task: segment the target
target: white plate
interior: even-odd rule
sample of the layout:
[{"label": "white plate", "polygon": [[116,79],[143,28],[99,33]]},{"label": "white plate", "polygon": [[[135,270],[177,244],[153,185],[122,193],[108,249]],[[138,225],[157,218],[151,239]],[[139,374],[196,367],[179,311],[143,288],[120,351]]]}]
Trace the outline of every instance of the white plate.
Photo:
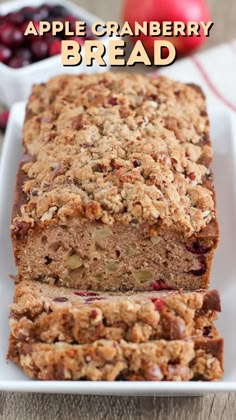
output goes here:
[{"label": "white plate", "polygon": [[236,160],[235,141],[232,122],[230,114],[222,109],[214,109],[210,112],[211,130],[214,152],[214,167],[221,236],[220,245],[216,255],[212,276],[211,287],[220,289],[223,311],[218,322],[218,326],[225,339],[225,375],[223,381],[210,383],[206,382],[94,382],[87,381],[65,382],[36,381],[30,380],[11,362],[7,363],[5,357],[7,352],[9,331],[8,320],[8,305],[12,301],[13,291],[13,283],[7,276],[15,273],[9,229],[16,170],[22,154],[21,143],[21,129],[24,116],[24,103],[14,105],[12,109],[4,143],[0,172],[0,294],[1,298],[0,311],[0,390],[39,392],[53,392],[85,394],[142,395],[194,395],[206,392],[213,392],[236,391],[236,336],[235,332],[236,312],[236,283],[235,279],[236,273],[236,226],[235,222],[236,206],[235,176]]}]

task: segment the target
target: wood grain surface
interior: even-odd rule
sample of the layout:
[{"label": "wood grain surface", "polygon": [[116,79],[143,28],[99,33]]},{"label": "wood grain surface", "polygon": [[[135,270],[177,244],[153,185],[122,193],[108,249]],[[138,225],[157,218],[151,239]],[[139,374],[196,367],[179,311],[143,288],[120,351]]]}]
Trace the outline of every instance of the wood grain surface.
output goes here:
[{"label": "wood grain surface", "polygon": [[[232,420],[236,420],[236,398],[234,394],[210,394],[203,397],[123,397],[101,396],[87,396],[13,393],[0,393],[0,420],[11,420],[72,420],[76,419],[87,420],[127,420],[131,419],[140,420]],[[236,12],[236,0],[207,0],[215,23],[211,36],[203,48],[206,48],[230,40],[236,36],[236,26],[235,22]],[[116,20],[120,18],[122,0],[78,0],[77,3],[105,20],[112,19]],[[146,72],[144,66],[141,71]]]}]

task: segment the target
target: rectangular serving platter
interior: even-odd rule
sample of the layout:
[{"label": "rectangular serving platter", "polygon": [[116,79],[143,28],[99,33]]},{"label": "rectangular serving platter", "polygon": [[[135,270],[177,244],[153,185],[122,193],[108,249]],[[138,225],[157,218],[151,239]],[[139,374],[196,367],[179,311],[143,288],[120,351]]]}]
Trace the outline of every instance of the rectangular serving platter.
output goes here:
[{"label": "rectangular serving platter", "polygon": [[214,176],[217,195],[217,199],[220,228],[220,244],[216,254],[211,280],[211,288],[219,289],[222,301],[222,313],[217,323],[219,329],[225,340],[225,376],[220,382],[130,382],[123,381],[113,382],[69,381],[37,381],[28,379],[13,363],[6,361],[9,331],[8,317],[9,313],[8,305],[12,302],[14,283],[8,276],[16,273],[13,257],[9,229],[11,218],[11,212],[16,172],[22,153],[21,141],[22,135],[21,133],[25,109],[25,103],[17,103],[12,108],[2,151],[0,171],[0,294],[1,298],[0,311],[0,390],[28,392],[110,395],[199,395],[209,392],[223,392],[236,391],[236,336],[235,332],[236,312],[236,240],[236,225],[235,221],[236,211],[236,138],[234,126],[231,114],[223,108],[214,108],[210,110],[211,136],[213,142],[214,158]]}]

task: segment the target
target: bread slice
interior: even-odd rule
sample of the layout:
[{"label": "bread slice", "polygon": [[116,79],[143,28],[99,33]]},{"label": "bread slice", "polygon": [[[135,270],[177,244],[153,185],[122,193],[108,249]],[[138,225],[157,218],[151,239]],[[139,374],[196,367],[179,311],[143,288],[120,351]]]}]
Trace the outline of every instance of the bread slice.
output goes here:
[{"label": "bread slice", "polygon": [[98,340],[91,344],[79,345],[59,342],[53,344],[20,342],[11,337],[8,357],[22,368],[24,372],[32,378],[43,380],[106,380],[110,381],[117,380],[179,381],[200,380],[219,380],[223,374],[222,364],[223,346],[223,339],[215,338],[211,339],[205,338],[196,338],[192,340],[176,340],[169,341],[161,340],[144,343],[128,343],[123,340],[119,342],[112,340]]},{"label": "bread slice", "polygon": [[214,322],[220,309],[220,299],[217,290],[194,292],[179,292],[175,291],[136,293],[131,294],[113,293],[108,294],[100,292],[82,291],[51,286],[37,282],[29,282],[25,281],[16,285],[14,302],[11,306],[10,320],[11,332],[15,339],[20,341],[53,343],[59,341],[70,343],[91,343],[99,339],[119,340],[124,339],[129,342],[139,343],[159,339],[174,340],[197,336],[213,337],[218,334],[214,326]]}]

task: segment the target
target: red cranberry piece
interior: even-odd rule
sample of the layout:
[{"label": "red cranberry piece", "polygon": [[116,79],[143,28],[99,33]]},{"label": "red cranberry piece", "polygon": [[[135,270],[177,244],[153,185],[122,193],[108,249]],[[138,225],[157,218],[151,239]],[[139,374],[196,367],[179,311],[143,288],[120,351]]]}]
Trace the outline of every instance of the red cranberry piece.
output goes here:
[{"label": "red cranberry piece", "polygon": [[158,312],[160,312],[164,309],[165,305],[165,303],[163,299],[159,298],[152,298],[151,300],[154,304],[155,307]]},{"label": "red cranberry piece", "polygon": [[136,158],[133,162],[133,165],[136,169],[136,167],[140,167],[141,165],[141,161],[137,159]]},{"label": "red cranberry piece", "polygon": [[1,111],[0,114],[0,129],[5,130],[6,128],[9,116],[9,111],[5,110],[3,111]]},{"label": "red cranberry piece", "polygon": [[68,10],[63,6],[58,4],[58,5],[53,6],[50,11],[50,16],[55,17],[62,17],[68,15]]},{"label": "red cranberry piece", "polygon": [[94,319],[97,317],[98,313],[99,312],[95,309],[92,309],[90,313],[90,317]]},{"label": "red cranberry piece", "polygon": [[164,280],[160,279],[162,280],[155,281],[151,283],[152,288],[157,291],[162,290],[173,290],[173,289],[170,285],[166,284]]},{"label": "red cranberry piece", "polygon": [[88,298],[84,301],[87,303],[88,303],[99,300],[105,300],[105,298],[101,297],[90,297],[92,298]]},{"label": "red cranberry piece", "polygon": [[113,97],[110,97],[108,101],[109,104],[113,106],[117,105],[117,98]]},{"label": "red cranberry piece", "polygon": [[53,301],[57,302],[61,302],[61,303],[69,301],[68,300],[68,298],[64,297],[56,297],[58,298],[54,298]]},{"label": "red cranberry piece", "polygon": [[31,61],[22,57],[14,57],[8,62],[8,66],[12,68],[19,68],[24,67],[30,64],[31,62]]},{"label": "red cranberry piece", "polygon": [[190,252],[196,254],[204,254],[210,251],[211,247],[205,247],[202,245],[197,241],[194,242],[186,245],[186,249]]},{"label": "red cranberry piece", "polygon": [[52,56],[57,55],[61,53],[61,40],[55,40],[51,42],[49,46],[49,56]]},{"label": "red cranberry piece", "polygon": [[7,63],[11,57],[12,55],[12,50],[7,47],[1,44],[0,45],[0,61],[3,63]]},{"label": "red cranberry piece", "polygon": [[123,166],[118,163],[118,161],[117,163],[115,159],[112,159],[111,162],[111,166],[113,170],[118,170]]},{"label": "red cranberry piece", "polygon": [[89,291],[77,291],[75,292],[74,293],[74,294],[82,297],[91,296],[97,296],[99,295],[95,292]]},{"label": "red cranberry piece", "polygon": [[25,20],[24,15],[21,11],[17,11],[19,12],[15,12],[9,13],[6,17],[6,21],[7,21],[15,25],[19,25],[23,24]]},{"label": "red cranberry piece", "polygon": [[17,47],[21,45],[24,41],[24,37],[20,29],[10,24],[4,24],[0,29],[0,35],[2,43],[10,47]]},{"label": "red cranberry piece", "polygon": [[200,266],[199,269],[193,270],[190,271],[190,273],[196,276],[200,276],[204,274],[205,274],[206,270],[207,270],[207,266],[205,260],[205,258],[203,257],[199,257],[199,262]]},{"label": "red cranberry piece", "polygon": [[194,181],[196,178],[196,174],[194,172],[190,172],[192,173],[188,173],[190,174],[188,175],[190,179],[190,180]]},{"label": "red cranberry piece", "polygon": [[48,43],[43,39],[36,39],[31,42],[31,51],[34,57],[39,60],[46,58],[48,53]]}]

